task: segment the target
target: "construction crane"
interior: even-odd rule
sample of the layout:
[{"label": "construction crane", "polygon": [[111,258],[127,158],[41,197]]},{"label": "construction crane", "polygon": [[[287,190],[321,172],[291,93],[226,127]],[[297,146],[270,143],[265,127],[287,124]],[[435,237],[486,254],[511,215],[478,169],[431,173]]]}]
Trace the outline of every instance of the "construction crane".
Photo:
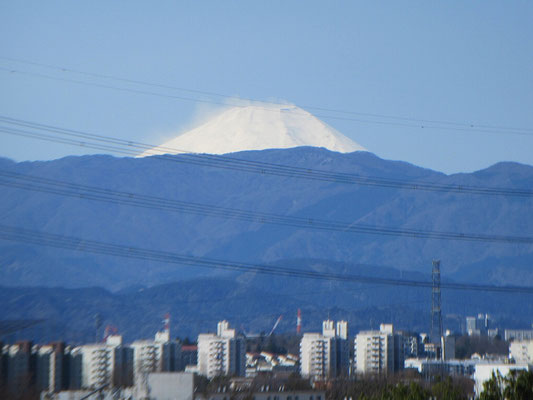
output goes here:
[{"label": "construction crane", "polygon": [[283,316],[281,314],[276,321],[272,329],[268,335],[269,338],[273,333],[281,321]]}]

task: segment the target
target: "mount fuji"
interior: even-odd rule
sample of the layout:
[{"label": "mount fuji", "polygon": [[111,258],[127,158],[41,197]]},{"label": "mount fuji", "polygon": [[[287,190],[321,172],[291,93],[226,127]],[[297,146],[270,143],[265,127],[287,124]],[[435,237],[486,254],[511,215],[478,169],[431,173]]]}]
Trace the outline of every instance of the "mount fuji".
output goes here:
[{"label": "mount fuji", "polygon": [[230,108],[199,126],[141,154],[140,157],[162,154],[195,153],[223,154],[249,150],[279,149],[303,146],[322,147],[332,151],[343,153],[350,153],[356,151],[365,151],[366,149],[326,124],[308,112],[298,107],[291,105],[269,105],[260,105]]}]

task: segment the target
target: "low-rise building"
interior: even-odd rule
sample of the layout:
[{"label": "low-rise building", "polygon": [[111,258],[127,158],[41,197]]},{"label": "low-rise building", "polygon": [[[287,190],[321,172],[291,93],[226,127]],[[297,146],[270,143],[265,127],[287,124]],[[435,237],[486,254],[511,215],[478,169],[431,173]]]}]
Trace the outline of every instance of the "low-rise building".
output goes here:
[{"label": "low-rise building", "polygon": [[258,373],[271,372],[298,372],[298,357],[290,354],[284,355],[265,352],[259,353],[246,353],[246,377],[255,377]]},{"label": "low-rise building", "polygon": [[150,399],[159,400],[193,400],[194,396],[194,374],[181,372],[160,372],[158,373],[152,373],[148,374],[147,382],[149,397]]},{"label": "low-rise building", "polygon": [[506,329],[504,332],[504,337],[505,341],[511,341],[516,340],[520,341],[529,340],[533,340],[533,329],[519,330],[514,330]]},{"label": "low-rise building", "polygon": [[410,358],[405,360],[404,365],[405,369],[416,369],[424,378],[429,379],[436,375],[464,376],[471,377],[474,373],[476,364],[480,362],[479,360],[446,360],[446,361],[435,359],[428,359]]}]

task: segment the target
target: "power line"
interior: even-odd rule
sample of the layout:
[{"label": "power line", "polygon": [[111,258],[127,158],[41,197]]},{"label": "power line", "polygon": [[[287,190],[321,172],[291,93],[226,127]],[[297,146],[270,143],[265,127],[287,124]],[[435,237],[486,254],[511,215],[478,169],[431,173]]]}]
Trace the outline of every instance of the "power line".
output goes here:
[{"label": "power line", "polygon": [[0,337],[8,335],[14,333],[42,323],[46,320],[43,319],[9,319],[5,320],[0,318]]},{"label": "power line", "polygon": [[[367,283],[398,286],[424,287],[428,288],[432,287],[432,281],[421,281],[373,277],[357,275],[340,274],[305,270],[280,266],[273,266],[249,263],[243,263],[218,259],[190,256],[164,251],[145,249],[137,247],[121,245],[54,234],[22,228],[0,225],[0,239],[82,252],[86,252],[149,261],[161,262],[170,264],[195,266],[204,268],[263,274],[270,275],[321,280]],[[441,284],[442,288],[461,290],[533,294],[533,287],[481,285],[445,282]]]},{"label": "power line", "polygon": [[331,221],[307,217],[287,216],[271,213],[257,212],[184,201],[173,200],[159,197],[129,192],[118,191],[102,188],[12,172],[0,169],[0,185],[10,187],[76,198],[98,201],[120,205],[139,207],[147,209],[194,214],[203,216],[224,218],[263,224],[270,224],[315,230],[404,237],[426,239],[453,240],[483,242],[533,244],[533,237],[502,235],[429,231],[414,229],[389,227]]},{"label": "power line", "polygon": [[[184,150],[158,146],[75,130],[62,128],[8,117],[0,115],[0,121],[9,126],[0,126],[0,132],[13,135],[112,152],[136,157],[140,152],[154,149],[154,151],[162,150],[174,153],[180,153],[180,157],[168,154],[151,156],[159,159],[169,161],[259,174],[345,184],[351,184],[401,189],[474,194],[525,197],[533,197],[533,191],[528,189],[520,189],[443,184],[420,181],[414,181],[366,176],[348,173],[342,173],[242,159],[225,155],[217,155],[190,153]],[[23,130],[9,125],[31,129]],[[63,136],[58,137],[41,131]]]},{"label": "power line", "polygon": [[[322,118],[338,119],[364,123],[394,125],[417,128],[429,128],[451,130],[460,130],[491,133],[533,134],[533,129],[494,125],[430,119],[414,118],[402,116],[346,110],[308,105],[301,105],[302,108],[307,109],[346,115],[354,115],[381,119],[379,120],[364,120],[327,115],[316,115]],[[66,67],[1,56],[3,60],[55,70],[64,73],[71,73],[88,77],[115,81],[125,83],[178,91],[199,95],[215,97],[233,101],[237,100],[269,105],[286,106],[286,103],[266,101],[250,98],[236,98],[230,95],[207,91],[196,90],[188,88],[141,80],[125,78],[120,76],[83,71]],[[109,89],[124,90],[128,89],[88,82],[62,78],[36,73],[5,68],[0,69],[7,72],[17,73],[50,79],[60,80],[73,83],[96,86]],[[228,103],[187,97],[166,95],[161,93],[141,91],[134,91],[140,94],[145,94],[173,98],[180,100],[198,102],[205,102],[228,106]],[[399,123],[385,120],[394,120],[407,122],[416,124]],[[242,107],[242,105],[232,103],[232,106]],[[441,125],[443,126],[432,126],[427,124]]]},{"label": "power line", "polygon": [[[525,136],[532,136],[533,132],[525,130],[511,130],[505,131],[486,128],[475,128],[472,124],[470,128],[419,124],[404,122],[395,122],[380,120],[367,120],[358,118],[318,114],[313,114],[316,118],[329,119],[371,124],[431,130],[438,130],[462,132],[467,132],[495,134],[511,134]],[[50,76],[49,75],[0,67],[0,71],[18,74],[83,85],[137,94],[161,97],[175,100],[199,103],[218,104],[216,105],[229,106],[225,102],[159,93],[145,90],[121,87],[111,85],[66,78]],[[278,112],[278,110],[263,106],[262,109],[272,112]],[[295,111],[291,111],[293,114],[305,116],[306,113]],[[247,105],[231,104],[234,107],[247,107]]]}]

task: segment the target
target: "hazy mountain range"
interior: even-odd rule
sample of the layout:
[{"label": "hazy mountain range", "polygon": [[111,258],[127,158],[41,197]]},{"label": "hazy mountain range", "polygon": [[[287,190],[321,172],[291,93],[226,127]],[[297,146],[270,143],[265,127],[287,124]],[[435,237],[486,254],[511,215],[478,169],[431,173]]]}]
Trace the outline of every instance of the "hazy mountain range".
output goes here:
[{"label": "hazy mountain range", "polygon": [[[505,237],[533,237],[533,202],[531,197],[439,190],[422,190],[425,185],[532,190],[533,167],[505,161],[478,172],[447,175],[403,162],[382,160],[303,110],[290,106],[266,109],[259,107],[232,108],[197,128],[133,159],[99,155],[72,157],[43,162],[19,162],[0,158],[0,207],[1,225],[137,248],[215,259],[220,264],[230,261],[319,272],[429,281],[433,259],[440,259],[443,279],[483,284],[533,286],[533,243],[512,241],[464,240],[475,234]],[[85,243],[68,250],[22,241],[0,240],[0,305],[3,319],[43,318],[47,321],[28,334],[38,339],[90,340],[94,335],[94,314],[102,314],[104,323],[116,324],[129,339],[154,334],[165,312],[172,312],[175,333],[184,336],[214,328],[217,319],[226,318],[246,332],[268,331],[279,314],[290,315],[278,328],[292,331],[297,307],[305,311],[305,329],[317,329],[324,317],[347,318],[354,329],[374,327],[380,322],[392,321],[403,329],[428,330],[430,289],[299,279],[155,261],[94,254]],[[510,326],[527,326],[533,318],[533,295],[442,290],[446,326],[460,331],[464,315],[488,311]],[[217,159],[186,155],[146,157],[151,154],[171,153],[182,146],[194,152],[223,153],[244,149],[249,150],[221,156]],[[127,202],[146,196],[156,196],[159,204],[180,202],[179,209],[135,207]],[[392,234],[389,230],[441,232],[453,236],[453,241]],[[297,219],[300,223],[269,224],[265,214]],[[121,201],[103,202],[96,199],[109,193],[123,192]],[[343,174],[372,179],[370,184],[347,183]],[[319,221],[335,221],[336,229],[317,229]],[[374,233],[350,232],[355,226],[378,228]],[[325,179],[319,171],[334,172],[337,178]],[[70,184],[90,186],[79,193]],[[24,174],[21,181],[8,174]],[[43,189],[49,178],[56,183]],[[253,218],[239,218],[243,213]]]},{"label": "hazy mountain range", "polygon": [[[453,240],[440,240],[315,230],[265,224],[201,215],[138,208],[7,187],[3,187],[0,208],[3,224],[119,244],[236,261],[273,262],[291,258],[304,258],[386,266],[430,274],[432,258],[441,259],[443,275],[479,282],[532,285],[533,245]],[[171,162],[156,158],[119,158],[98,155],[66,158],[52,161],[16,163],[5,159],[0,162],[0,169],[138,194],[147,194],[163,198],[252,211],[369,225],[445,232],[524,236],[533,231],[533,206],[530,198],[396,189],[281,177]],[[4,268],[3,285],[94,286],[117,289],[136,284],[148,285],[221,273],[187,266],[180,268],[159,263],[129,260],[2,241],[0,258]],[[501,163],[484,170],[467,174],[446,175],[401,162],[383,160],[368,152],[342,154],[316,148],[302,148],[236,153],[232,157],[272,163],[385,178],[437,183],[488,187],[533,188],[533,167],[512,163]]]}]

